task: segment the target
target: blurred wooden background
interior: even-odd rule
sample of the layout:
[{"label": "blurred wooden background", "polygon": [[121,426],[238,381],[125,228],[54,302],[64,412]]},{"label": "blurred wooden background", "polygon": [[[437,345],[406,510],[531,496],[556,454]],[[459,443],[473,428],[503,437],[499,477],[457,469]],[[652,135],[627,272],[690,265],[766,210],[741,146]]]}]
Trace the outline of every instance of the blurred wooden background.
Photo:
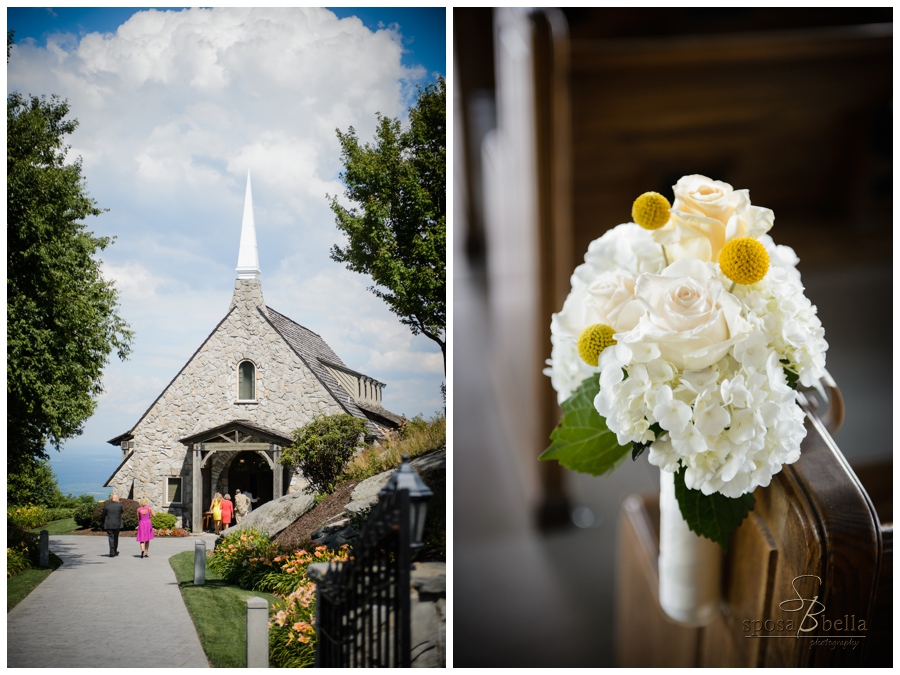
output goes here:
[{"label": "blurred wooden background", "polygon": [[[589,242],[608,228],[629,219],[632,199],[651,188],[672,197],[671,187],[680,176],[697,172],[751,191],[752,202],[775,210],[777,242],[789,245],[803,243],[804,259],[814,255],[816,262],[842,262],[849,256],[890,255],[892,192],[892,9],[812,9],[724,8],[604,9],[562,9],[568,28],[569,62],[565,68],[571,108],[571,144],[572,258],[579,261]],[[455,41],[462,98],[495,93],[492,9],[461,9],[454,12]],[[542,16],[535,16],[537,45],[549,38]],[[468,143],[467,166],[479,163]],[[468,219],[478,229],[483,218],[473,212]],[[482,232],[474,232],[472,248],[477,252]]]},{"label": "blurred wooden background", "polygon": [[[560,413],[548,379],[538,373],[550,352],[549,315],[560,308],[569,288],[568,278],[590,242],[606,230],[630,219],[631,202],[644,191],[655,190],[673,199],[672,186],[683,174],[699,173],[750,190],[752,203],[772,209],[777,216],[772,234],[777,243],[793,246],[802,258],[801,270],[891,261],[892,242],[892,9],[691,8],[566,9],[532,13],[478,8],[454,10],[454,48],[464,118],[456,126],[465,136],[467,211],[466,249],[474,261],[487,261],[486,281],[496,315],[498,343],[515,345],[519,367],[537,375],[530,380],[507,374],[514,366],[501,360],[497,366],[513,391],[534,387],[534,400],[509,402],[523,423],[522,439],[516,442],[535,487],[539,520],[546,525],[562,522],[567,507],[562,476],[556,465],[534,463]],[[502,198],[484,189],[483,140],[498,117],[519,128],[517,139],[506,139],[518,183]],[[489,217],[491,198],[502,215],[531,204],[518,218]],[[514,241],[517,251],[496,251]]]}]

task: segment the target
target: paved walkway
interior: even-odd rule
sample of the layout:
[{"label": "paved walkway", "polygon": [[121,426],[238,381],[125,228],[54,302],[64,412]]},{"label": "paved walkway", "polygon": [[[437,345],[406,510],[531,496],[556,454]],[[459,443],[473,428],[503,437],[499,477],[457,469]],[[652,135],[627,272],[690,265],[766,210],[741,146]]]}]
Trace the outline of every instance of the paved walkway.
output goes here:
[{"label": "paved walkway", "polygon": [[184,603],[168,558],[184,550],[193,551],[198,538],[205,539],[208,551],[212,549],[215,539],[212,535],[196,535],[180,538],[156,538],[150,544],[150,557],[141,560],[139,547],[132,536],[120,537],[118,557],[109,559],[107,537],[67,535],[50,537],[50,549],[65,562],[7,615],[7,667],[99,668],[104,667],[210,667]]}]

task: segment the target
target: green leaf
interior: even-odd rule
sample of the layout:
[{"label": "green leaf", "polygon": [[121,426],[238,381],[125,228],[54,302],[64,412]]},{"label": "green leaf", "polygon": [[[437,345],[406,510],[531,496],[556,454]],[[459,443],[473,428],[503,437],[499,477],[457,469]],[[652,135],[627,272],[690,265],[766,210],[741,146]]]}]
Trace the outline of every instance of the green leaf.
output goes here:
[{"label": "green leaf", "polygon": [[345,187],[345,199],[329,196],[336,226],[346,238],[346,245],[335,244],[331,249],[331,259],[344,264],[352,271],[368,275],[375,284],[367,289],[385,302],[389,308],[414,335],[422,334],[436,343],[446,358],[446,208],[447,204],[446,167],[446,97],[444,78],[438,77],[436,81],[419,88],[415,101],[408,113],[408,123],[376,113],[377,125],[372,143],[361,141],[352,125],[346,132],[337,131],[343,169],[340,178]]},{"label": "green leaf", "polygon": [[735,530],[754,507],[755,499],[752,493],[733,499],[717,493],[708,496],[697,490],[687,488],[684,479],[686,468],[682,466],[675,474],[675,493],[681,512],[691,531],[719,543],[727,553],[729,535]]},{"label": "green leaf", "polygon": [[[650,441],[645,443],[632,442],[632,460],[635,461],[645,450],[651,446],[653,441]],[[649,430],[653,432],[656,438],[658,438],[665,433],[658,423],[654,423],[650,425]]]},{"label": "green leaf", "polygon": [[799,379],[799,375],[788,367],[791,363],[786,359],[781,359],[780,361],[783,365],[783,370],[786,378],[787,384],[789,387],[796,390],[796,385]]},{"label": "green leaf", "polygon": [[634,461],[652,444],[648,443],[644,443],[632,442],[632,460]]},{"label": "green leaf", "polygon": [[619,445],[615,434],[608,429],[606,421],[594,408],[593,401],[599,391],[599,376],[593,376],[584,380],[574,394],[562,404],[564,414],[558,426],[551,434],[551,445],[538,459],[543,460],[556,460],[563,466],[572,470],[593,475],[600,475],[608,472],[618,466],[631,450],[631,446],[623,446]]}]

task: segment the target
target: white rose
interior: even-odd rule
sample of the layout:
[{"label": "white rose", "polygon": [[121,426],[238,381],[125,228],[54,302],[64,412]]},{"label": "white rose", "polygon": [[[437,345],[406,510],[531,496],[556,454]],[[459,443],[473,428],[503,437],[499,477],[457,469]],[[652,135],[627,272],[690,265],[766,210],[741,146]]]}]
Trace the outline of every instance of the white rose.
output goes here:
[{"label": "white rose", "polygon": [[692,257],[707,262],[716,262],[723,246],[731,239],[745,237],[759,238],[771,228],[774,222],[774,213],[769,209],[750,205],[749,190],[734,190],[730,184],[696,175],[682,177],[674,186],[675,200],[671,210],[671,218],[667,224],[652,233],[654,240],[665,247],[670,260]]},{"label": "white rose", "polygon": [[625,345],[652,344],[658,348],[662,357],[679,369],[700,370],[720,361],[733,345],[740,341],[751,329],[751,325],[740,316],[741,305],[735,297],[725,291],[710,265],[691,258],[684,258],[674,262],[659,275],[645,274],[638,278],[635,285],[635,296],[644,306],[646,311],[635,328],[617,339]]},{"label": "white rose", "polygon": [[590,283],[574,283],[561,312],[551,315],[551,340],[553,347],[549,364],[550,368],[544,371],[551,377],[551,381],[561,403],[569,397],[574,389],[587,377],[600,370],[585,363],[578,354],[577,341],[584,329],[598,323],[609,325],[617,332],[633,329],[644,311],[643,306],[634,297],[635,280],[633,276],[623,271],[601,273]]},{"label": "white rose", "polygon": [[585,328],[598,323],[611,326],[616,332],[629,330],[635,327],[643,311],[642,305],[634,300],[635,278],[624,271],[602,273],[592,284],[573,288],[565,302],[561,312],[553,315],[551,323],[551,332],[558,335],[563,335],[577,340]]}]

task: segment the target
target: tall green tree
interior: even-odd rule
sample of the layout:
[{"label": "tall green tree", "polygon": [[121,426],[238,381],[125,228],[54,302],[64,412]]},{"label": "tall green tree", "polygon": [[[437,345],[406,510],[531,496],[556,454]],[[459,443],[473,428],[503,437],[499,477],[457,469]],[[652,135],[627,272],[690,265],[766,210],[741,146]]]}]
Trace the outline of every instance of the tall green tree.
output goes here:
[{"label": "tall green tree", "polygon": [[50,465],[49,461],[36,461],[32,466],[15,473],[7,473],[7,504],[21,506],[32,504],[48,508],[64,506],[70,502],[69,498],[63,495],[59,487],[57,478]]},{"label": "tall green tree", "polygon": [[59,449],[62,442],[83,432],[83,424],[95,410],[97,397],[101,392],[102,371],[114,349],[122,360],[129,354],[132,332],[118,314],[118,301],[113,282],[104,278],[96,254],[109,246],[111,238],[94,236],[81,221],[102,212],[86,192],[80,158],[67,165],[65,137],[76,129],[77,121],[65,119],[70,111],[67,102],[54,96],[49,99],[12,93],[8,95],[7,142],[7,389],[8,473],[35,471],[39,461],[46,458],[45,445]]},{"label": "tall green tree", "polygon": [[409,127],[402,131],[400,120],[379,115],[375,143],[361,146],[353,126],[344,133],[337,129],[344,169],[340,176],[346,188],[346,197],[355,204],[349,209],[342,206],[335,197],[330,197],[337,227],[348,237],[348,245],[332,247],[331,257],[354,271],[371,275],[376,285],[368,289],[387,303],[389,307],[414,334],[423,334],[440,345],[446,370],[445,336],[446,332],[446,100],[444,79],[419,89],[416,101],[409,114]]}]

